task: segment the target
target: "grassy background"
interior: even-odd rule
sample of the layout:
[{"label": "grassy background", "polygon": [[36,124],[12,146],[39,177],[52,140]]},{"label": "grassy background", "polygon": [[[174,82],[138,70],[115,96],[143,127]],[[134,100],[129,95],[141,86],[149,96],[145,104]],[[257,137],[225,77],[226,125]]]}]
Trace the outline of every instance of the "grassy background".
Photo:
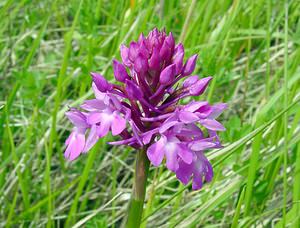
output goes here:
[{"label": "grassy background", "polygon": [[272,227],[300,227],[300,106],[299,102],[300,88],[300,1],[262,0],[232,0],[148,1],[58,0],[54,1],[2,0],[0,4],[0,125],[0,226],[29,227],[79,226],[92,227],[119,226],[125,215],[132,185],[134,153],[130,148],[108,146],[105,141],[112,140],[110,136],[101,140],[91,152],[72,163],[66,162],[63,156],[64,142],[72,127],[63,115],[69,106],[75,106],[91,95],[89,70],[101,72],[109,79],[113,80],[111,59],[120,58],[118,49],[121,43],[127,44],[142,32],[146,34],[154,27],[163,28],[174,33],[177,42],[184,42],[187,57],[194,53],[200,53],[196,73],[202,76],[212,75],[214,79],[204,96],[198,99],[207,99],[211,102],[227,102],[230,108],[220,117],[228,130],[221,136],[225,148],[207,153],[214,166],[215,174],[214,180],[200,191],[194,192],[180,184],[173,175],[162,166],[151,170],[147,192],[147,202],[143,227],[215,227]]}]

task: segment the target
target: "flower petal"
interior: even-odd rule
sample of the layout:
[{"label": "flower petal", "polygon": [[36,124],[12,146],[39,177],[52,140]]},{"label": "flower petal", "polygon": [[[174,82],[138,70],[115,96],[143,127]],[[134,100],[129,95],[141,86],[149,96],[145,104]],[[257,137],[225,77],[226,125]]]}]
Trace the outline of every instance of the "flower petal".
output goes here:
[{"label": "flower petal", "polygon": [[194,190],[198,190],[202,188],[203,184],[203,179],[202,174],[198,173],[194,173],[193,176],[192,189]]},{"label": "flower petal", "polygon": [[184,123],[191,123],[196,121],[200,118],[197,115],[191,112],[185,111],[180,111],[179,116],[180,121],[182,121]]},{"label": "flower petal", "polygon": [[218,103],[220,104],[216,104],[211,107],[212,108],[212,112],[210,113],[209,118],[214,119],[218,117],[227,107],[227,104],[223,103]]},{"label": "flower petal", "polygon": [[193,154],[191,150],[185,145],[184,146],[181,142],[178,146],[178,151],[177,153],[178,155],[185,163],[190,164],[192,163],[193,159]]},{"label": "flower petal", "polygon": [[184,87],[186,88],[191,86],[195,84],[199,80],[199,76],[197,75],[192,75],[194,76],[190,76],[186,78],[183,82],[183,87]]},{"label": "flower petal", "polygon": [[99,100],[104,101],[106,96],[106,93],[101,92],[97,87],[95,83],[92,83],[92,87],[95,97]]},{"label": "flower petal", "polygon": [[176,75],[180,74],[180,73],[182,70],[183,64],[184,52],[184,48],[182,44],[180,43],[175,49],[173,57],[173,62],[176,66]]},{"label": "flower petal", "polygon": [[116,80],[121,82],[125,82],[126,79],[129,79],[129,76],[124,65],[115,59],[113,61],[113,65],[114,75]]},{"label": "flower petal", "polygon": [[201,108],[201,107],[209,105],[208,104],[208,102],[206,101],[193,101],[188,104],[184,106],[184,109],[185,111],[194,112]]},{"label": "flower petal", "polygon": [[114,118],[112,122],[111,129],[112,127],[112,134],[113,136],[118,135],[126,128],[126,120],[120,116],[120,115],[115,112],[114,114]]},{"label": "flower petal", "polygon": [[129,51],[128,56],[131,61],[134,62],[138,54],[139,45],[135,42],[131,42],[129,46]]},{"label": "flower petal", "polygon": [[136,85],[133,81],[129,80],[126,80],[126,91],[129,97],[133,99],[137,99],[139,100],[143,98],[143,93],[138,85]]},{"label": "flower petal", "polygon": [[98,135],[100,138],[105,136],[107,135],[109,131],[111,126],[111,122],[109,121],[104,121],[100,123],[100,126],[98,130]]},{"label": "flower petal", "polygon": [[[168,61],[169,61],[170,57],[171,59],[172,50],[168,43],[167,39],[166,38],[160,50],[159,54],[161,59]],[[176,67],[175,70],[176,72]]]},{"label": "flower petal", "polygon": [[146,72],[148,69],[148,61],[145,56],[140,53],[136,58],[134,62],[134,70],[139,73],[144,72]]},{"label": "flower petal", "polygon": [[159,166],[161,163],[163,159],[164,155],[164,151],[163,149],[164,145],[164,141],[162,138],[155,143],[150,146],[147,151],[147,155],[149,159],[154,166]]},{"label": "flower petal", "polygon": [[182,75],[187,76],[185,75],[190,75],[194,70],[195,68],[198,55],[196,54],[192,56],[187,60],[185,65],[183,69]]},{"label": "flower petal", "polygon": [[201,151],[206,150],[212,148],[213,148],[217,145],[215,143],[204,140],[198,140],[200,141],[195,141],[190,144],[190,146],[191,150],[196,151]]},{"label": "flower petal", "polygon": [[176,143],[167,143],[165,146],[164,150],[166,158],[166,165],[168,169],[174,172],[178,169],[179,166],[178,161],[177,154],[180,148],[178,147]]},{"label": "flower petal", "polygon": [[131,64],[131,63],[128,57],[129,51],[129,50],[126,46],[122,44],[120,48],[120,53],[122,60],[125,65],[129,67]]},{"label": "flower petal", "polygon": [[149,68],[155,70],[159,70],[160,68],[160,59],[159,52],[158,48],[154,47],[153,50],[152,54],[149,60]]},{"label": "flower petal", "polygon": [[205,90],[212,78],[213,77],[205,77],[207,78],[203,78],[199,80],[195,84],[190,86],[189,91],[190,95],[194,96],[198,96],[202,94]]},{"label": "flower petal", "polygon": [[158,129],[154,129],[152,130],[151,130],[147,132],[144,133],[142,139],[144,144],[147,145],[151,140],[154,134],[158,132]]},{"label": "flower petal", "polygon": [[77,158],[83,150],[85,145],[85,136],[84,134],[77,131],[73,132],[72,131],[72,136],[69,141],[68,145],[64,154],[65,158],[71,161]]},{"label": "flower petal", "polygon": [[65,113],[65,114],[72,123],[78,128],[87,128],[88,126],[85,115],[76,109],[72,108],[71,110]]},{"label": "flower petal", "polygon": [[163,70],[160,75],[160,79],[159,79],[161,84],[166,85],[168,85],[172,83],[175,77],[176,71],[176,66],[177,65],[174,64],[170,65]]},{"label": "flower petal", "polygon": [[159,128],[159,132],[162,133],[163,133],[169,129],[170,128],[177,124],[179,124],[179,122],[177,121],[171,121],[163,123],[163,125]]},{"label": "flower petal", "polygon": [[106,92],[112,89],[112,85],[100,74],[92,72],[89,74],[91,74],[93,81],[99,91],[104,92]]},{"label": "flower petal", "polygon": [[89,114],[87,118],[87,122],[92,125],[93,125],[102,121],[102,113],[98,112],[93,112]]},{"label": "flower petal", "polygon": [[98,127],[97,125],[92,125],[89,135],[86,141],[85,146],[83,150],[84,153],[88,152],[95,144],[99,138],[97,131]]},{"label": "flower petal", "polygon": [[103,110],[108,106],[101,100],[96,99],[92,99],[90,100],[86,100],[82,106],[81,104],[81,108],[82,108],[88,111],[92,111]]},{"label": "flower petal", "polygon": [[209,161],[206,159],[205,164],[206,162],[205,175],[205,181],[207,182],[211,182],[211,181],[213,177],[213,169]]},{"label": "flower petal", "polygon": [[205,127],[210,130],[217,131],[225,131],[225,127],[222,124],[215,120],[211,119],[202,119],[204,120],[199,120],[199,123]]},{"label": "flower petal", "polygon": [[179,167],[176,171],[176,177],[185,185],[187,185],[191,177],[193,170],[193,165],[186,164],[186,163],[182,161],[180,162],[179,163]]},{"label": "flower petal", "polygon": [[141,146],[143,145],[142,138],[140,136],[140,132],[138,128],[133,120],[129,120],[129,124],[131,127],[133,134],[134,138],[135,137],[137,141],[140,145]]}]

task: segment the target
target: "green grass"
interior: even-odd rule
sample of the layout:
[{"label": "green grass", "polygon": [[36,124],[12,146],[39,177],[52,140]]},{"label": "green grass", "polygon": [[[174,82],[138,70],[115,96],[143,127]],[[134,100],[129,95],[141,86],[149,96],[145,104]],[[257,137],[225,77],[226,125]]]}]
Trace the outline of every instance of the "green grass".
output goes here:
[{"label": "green grass", "polygon": [[128,1],[79,0],[63,1],[19,1],[5,0],[0,3],[0,86],[0,227],[45,227],[73,226],[78,227],[119,227],[126,214],[133,181],[135,152],[129,147],[110,147],[106,142],[112,139],[110,135],[100,141],[89,153],[70,163],[63,158],[64,142],[72,127],[63,114],[71,106],[77,106],[85,99],[91,96],[89,71],[99,71],[109,79],[113,80],[111,59],[120,58],[119,47],[121,43],[127,44],[142,32],[146,34],[154,27],[163,28],[174,33],[177,42],[182,40],[186,50],[186,57],[195,53],[200,54],[195,72],[201,76],[212,75],[214,79],[207,91],[199,100],[207,99],[211,102],[226,102],[230,106],[220,118],[228,130],[220,135],[225,148],[206,153],[214,167],[215,174],[213,182],[205,185],[201,191],[193,192],[190,185],[185,187],[176,180],[175,176],[163,167],[150,169],[143,222],[142,227],[272,227],[299,227],[300,221],[300,60],[300,3],[296,0],[248,0],[158,1],[154,0]]}]

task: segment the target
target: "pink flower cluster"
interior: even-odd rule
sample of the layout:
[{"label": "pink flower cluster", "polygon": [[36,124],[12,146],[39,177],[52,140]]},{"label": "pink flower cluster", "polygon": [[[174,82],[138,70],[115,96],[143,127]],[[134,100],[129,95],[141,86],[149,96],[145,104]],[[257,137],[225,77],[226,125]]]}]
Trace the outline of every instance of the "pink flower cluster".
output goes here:
[{"label": "pink flower cluster", "polygon": [[122,44],[121,49],[122,63],[113,59],[114,76],[118,84],[113,84],[107,81],[101,74],[91,73],[93,80],[92,87],[95,95],[95,99],[85,101],[81,106],[81,111],[72,107],[66,114],[75,127],[66,142],[67,147],[65,153],[65,157],[70,160],[74,160],[82,153],[89,151],[98,140],[111,132],[114,136],[119,135],[122,140],[109,143],[113,145],[128,145],[136,149],[145,148],[149,159],[154,166],[159,166],[165,158],[167,168],[173,172],[182,183],[186,184],[193,178],[192,189],[201,189],[204,179],[207,183],[212,180],[213,174],[212,166],[204,155],[204,150],[221,147],[217,132],[226,130],[216,119],[227,106],[222,103],[211,105],[205,101],[191,101],[185,105],[179,104],[183,98],[202,95],[210,81],[211,77],[201,78],[196,75],[192,75],[196,65],[197,55],[193,55],[184,62],[184,48],[182,44],[176,45],[172,33],[168,35],[163,31],[153,29],[146,38],[141,34],[137,42],[131,42],[128,48]]}]

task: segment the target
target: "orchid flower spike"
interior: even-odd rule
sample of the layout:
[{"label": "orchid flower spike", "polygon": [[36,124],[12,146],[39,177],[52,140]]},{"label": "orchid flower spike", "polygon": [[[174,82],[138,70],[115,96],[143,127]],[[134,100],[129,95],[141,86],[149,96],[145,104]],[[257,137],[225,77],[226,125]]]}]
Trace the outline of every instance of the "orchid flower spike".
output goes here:
[{"label": "orchid flower spike", "polygon": [[155,28],[146,36],[141,35],[138,40],[131,42],[129,46],[121,45],[120,49],[122,62],[113,59],[113,66],[114,74],[117,84],[110,83],[101,74],[91,73],[93,82],[92,87],[95,95],[94,99],[85,101],[81,106],[81,110],[72,108],[65,114],[74,126],[73,130],[66,142],[65,157],[69,160],[75,160],[80,154],[88,152],[98,140],[111,132],[114,137],[118,135],[121,139],[109,144],[116,145],[127,145],[137,149],[145,148],[148,159],[155,166],[160,166],[165,160],[166,168],[175,173],[177,178],[184,184],[188,184],[192,179],[192,188],[196,190],[201,188],[204,182],[211,182],[213,175],[213,170],[211,164],[205,156],[205,150],[222,147],[217,132],[226,130],[216,119],[227,106],[222,103],[211,105],[205,101],[195,101],[191,98],[188,104],[180,105],[180,100],[187,97],[197,97],[204,93],[212,77],[200,77],[192,74],[196,67],[197,55],[193,55],[184,62],[184,46],[180,43],[176,45],[172,33],[168,34]]}]

